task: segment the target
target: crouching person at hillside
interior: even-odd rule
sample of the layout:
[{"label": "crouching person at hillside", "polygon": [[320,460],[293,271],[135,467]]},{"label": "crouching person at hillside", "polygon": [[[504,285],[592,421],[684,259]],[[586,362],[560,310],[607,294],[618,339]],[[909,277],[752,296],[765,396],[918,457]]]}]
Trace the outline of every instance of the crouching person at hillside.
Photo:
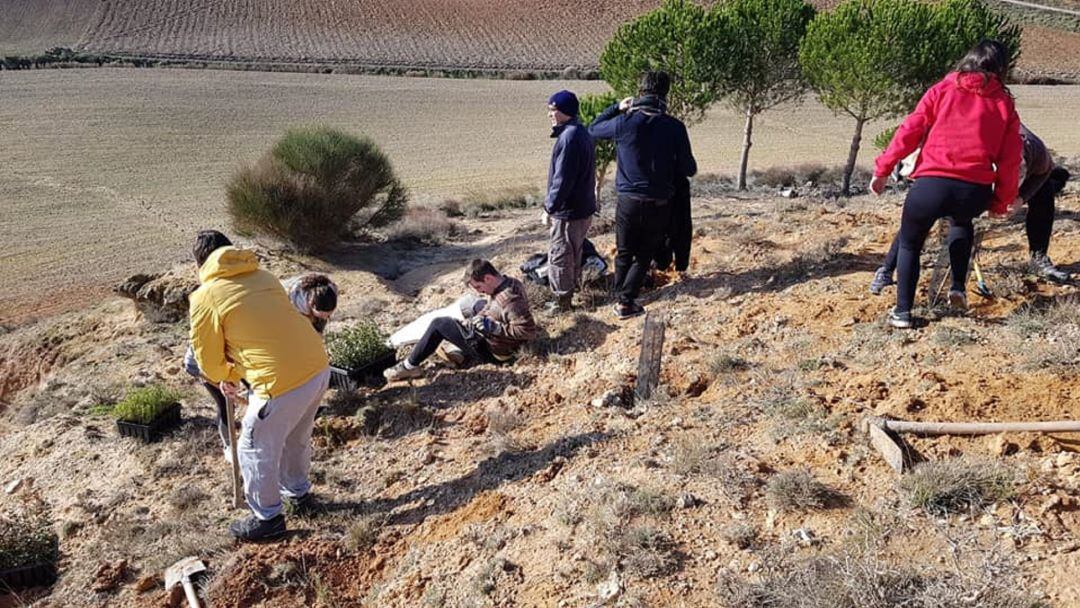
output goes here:
[{"label": "crouching person at hillside", "polygon": [[311,436],[315,413],[328,384],[330,374],[327,356],[319,335],[307,319],[298,314],[281,284],[272,274],[259,268],[254,253],[232,247],[227,237],[216,231],[201,231],[196,239],[193,252],[199,268],[200,287],[190,296],[191,343],[197,365],[206,379],[217,384],[224,395],[236,396],[240,379],[250,384],[249,403],[242,424],[237,450],[246,500],[254,515],[233,523],[228,530],[235,538],[252,541],[272,538],[285,533],[282,497],[301,508],[306,506],[311,486],[308,477],[311,453]]},{"label": "crouching person at hillside", "polygon": [[504,363],[512,360],[520,347],[537,336],[537,328],[530,310],[524,285],[518,280],[503,275],[487,260],[476,259],[471,262],[465,273],[465,281],[471,289],[490,297],[487,305],[464,323],[452,317],[442,317],[432,320],[423,336],[413,348],[408,357],[384,372],[385,378],[390,382],[423,377],[421,363],[435,353],[444,340],[462,350],[468,359],[474,362]]}]

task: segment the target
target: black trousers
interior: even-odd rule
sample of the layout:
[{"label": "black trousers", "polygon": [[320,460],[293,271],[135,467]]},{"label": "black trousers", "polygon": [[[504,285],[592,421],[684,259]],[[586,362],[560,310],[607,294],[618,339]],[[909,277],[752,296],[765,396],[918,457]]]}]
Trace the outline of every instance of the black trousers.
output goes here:
[{"label": "black trousers", "polygon": [[664,237],[670,216],[670,207],[667,200],[647,199],[619,195],[616,213],[616,247],[614,286],[620,304],[630,304],[635,302],[654,257]]},{"label": "black trousers", "polygon": [[[1029,252],[1033,254],[1047,254],[1052,231],[1055,213],[1055,195],[1062,190],[1069,177],[1068,172],[1060,169],[1056,169],[1027,203],[1028,207],[1025,223],[1025,231],[1029,246]],[[898,235],[893,241],[883,263],[886,272],[891,275],[896,270],[899,246]]]},{"label": "black trousers", "polygon": [[952,218],[948,239],[952,279],[952,289],[964,291],[974,234],[972,219],[988,209],[992,195],[991,185],[976,184],[950,178],[934,177],[923,177],[916,180],[906,197],[902,213],[897,260],[898,277],[896,311],[909,312],[913,307],[919,274],[919,259],[926,237],[937,220],[946,217]]},{"label": "black trousers", "polygon": [[475,333],[471,327],[467,328],[454,318],[448,317],[441,317],[433,320],[420,340],[413,348],[408,357],[409,365],[418,366],[433,354],[444,340],[453,344],[464,351],[470,359],[487,362],[497,362],[486,341],[480,336]]},{"label": "black trousers", "polygon": [[682,178],[676,181],[676,192],[670,202],[670,216],[665,236],[656,254],[655,259],[658,268],[662,270],[668,269],[674,260],[676,270],[681,272],[687,270],[689,266],[693,230],[689,179]]}]

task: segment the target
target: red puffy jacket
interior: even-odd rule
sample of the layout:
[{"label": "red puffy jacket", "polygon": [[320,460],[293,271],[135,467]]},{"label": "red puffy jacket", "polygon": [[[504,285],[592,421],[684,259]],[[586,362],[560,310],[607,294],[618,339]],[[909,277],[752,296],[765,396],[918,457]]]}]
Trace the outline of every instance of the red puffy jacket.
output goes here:
[{"label": "red puffy jacket", "polygon": [[974,73],[952,72],[926,92],[915,109],[898,128],[888,148],[875,161],[875,176],[888,176],[897,162],[921,147],[920,157],[912,177],[934,176],[952,178],[978,184],[994,184],[994,194],[990,210],[996,213],[1004,212],[1017,195],[1020,165],[1023,147],[1020,132],[1020,121],[1014,102],[997,77]]}]

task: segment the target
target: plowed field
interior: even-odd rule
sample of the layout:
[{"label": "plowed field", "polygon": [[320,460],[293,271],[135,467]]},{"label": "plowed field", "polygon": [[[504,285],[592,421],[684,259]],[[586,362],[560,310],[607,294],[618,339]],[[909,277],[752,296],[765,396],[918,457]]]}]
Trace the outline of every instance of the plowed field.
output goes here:
[{"label": "plowed field", "polygon": [[[326,63],[348,62],[382,66],[544,70],[595,67],[603,45],[619,24],[659,5],[658,0],[593,1],[553,0],[541,4],[524,0],[392,0],[387,2],[330,0],[298,2],[283,0],[5,0],[0,3],[0,53],[39,52],[54,45],[73,46],[92,51],[175,58]],[[1025,71],[1064,77],[1080,77],[1080,34],[1052,29],[1058,14],[1050,13],[1026,36],[1021,68]],[[836,4],[831,0],[815,0],[819,8]]]}]

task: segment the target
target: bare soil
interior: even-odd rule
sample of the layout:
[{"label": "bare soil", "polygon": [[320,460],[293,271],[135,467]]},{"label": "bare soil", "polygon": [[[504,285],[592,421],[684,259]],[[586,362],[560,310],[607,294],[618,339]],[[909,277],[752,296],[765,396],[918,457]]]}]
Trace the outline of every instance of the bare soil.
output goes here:
[{"label": "bare soil", "polygon": [[[1080,606],[1076,536],[1080,531],[1080,443],[1069,435],[910,439],[911,448],[927,461],[963,456],[999,459],[1023,474],[1015,498],[968,513],[934,518],[909,505],[892,472],[870,447],[858,424],[869,413],[913,420],[980,420],[1077,419],[1080,360],[1032,357],[1054,343],[1017,334],[1016,316],[1027,303],[1070,302],[1078,288],[1043,284],[1020,269],[1027,252],[1020,223],[993,223],[984,242],[982,265],[997,299],[973,297],[970,314],[944,317],[910,333],[889,330],[882,321],[893,295],[870,296],[865,289],[896,228],[901,197],[824,199],[811,192],[797,199],[717,192],[695,199],[695,246],[690,278],[663,277],[644,303],[668,319],[660,396],[632,410],[591,405],[595,398],[633,382],[642,321],[617,322],[605,303],[562,317],[541,317],[547,335],[510,367],[434,368],[426,379],[351,396],[332,394],[316,432],[314,474],[321,510],[289,521],[290,537],[270,545],[238,546],[224,538],[225,525],[240,514],[227,508],[229,473],[218,446],[209,400],[191,385],[179,367],[186,339],[184,325],[147,325],[120,299],[16,329],[0,337],[0,365],[7,377],[0,482],[24,479],[24,488],[3,502],[34,493],[46,501],[63,532],[60,583],[33,606],[163,606],[169,601],[160,585],[140,595],[136,584],[186,554],[202,555],[212,569],[200,592],[215,606],[599,606],[598,584],[616,578],[618,593],[609,606],[717,605],[714,583],[721,572],[753,577],[772,550],[803,556],[842,547],[867,535],[868,521],[888,521],[888,541],[877,554],[892,561],[939,571],[991,554],[1006,560],[1020,587],[1045,597],[1054,607]],[[469,255],[490,255],[508,270],[545,245],[530,210],[466,222],[472,236],[437,247],[404,250],[386,245],[349,247],[329,262],[265,253],[267,265],[282,276],[311,266],[330,271],[343,287],[340,323],[371,317],[386,329],[460,294],[459,266]],[[144,446],[117,437],[111,423],[90,407],[117,398],[127,384],[150,381],[186,388],[185,425],[162,443]],[[765,484],[780,472],[805,468],[844,498],[823,510],[783,512],[770,507]],[[1080,271],[1080,197],[1073,184],[1061,203],[1052,254],[1061,266]],[[647,528],[671,541],[659,554],[613,542],[615,532]],[[108,592],[86,592],[103,566],[126,558],[131,576]],[[350,549],[350,529],[374,521],[377,538],[371,548]],[[726,539],[731,524],[750,525],[758,539],[743,549]],[[393,262],[398,279],[382,278],[371,270]],[[172,498],[187,487],[200,490],[198,502]],[[613,235],[595,236],[600,251],[611,251]],[[406,279],[427,268],[423,283]]]}]

